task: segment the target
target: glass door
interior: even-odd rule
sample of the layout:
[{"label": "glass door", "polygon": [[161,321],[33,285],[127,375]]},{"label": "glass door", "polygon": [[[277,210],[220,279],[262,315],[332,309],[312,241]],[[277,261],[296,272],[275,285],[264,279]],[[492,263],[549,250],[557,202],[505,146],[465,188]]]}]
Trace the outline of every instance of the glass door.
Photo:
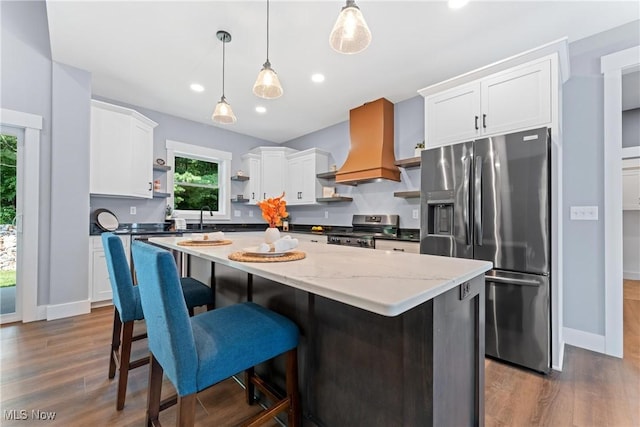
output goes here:
[{"label": "glass door", "polygon": [[18,245],[18,226],[17,222],[18,210],[18,141],[19,135],[9,133],[4,127],[0,136],[0,319],[1,323],[20,320],[20,310],[17,273]]}]

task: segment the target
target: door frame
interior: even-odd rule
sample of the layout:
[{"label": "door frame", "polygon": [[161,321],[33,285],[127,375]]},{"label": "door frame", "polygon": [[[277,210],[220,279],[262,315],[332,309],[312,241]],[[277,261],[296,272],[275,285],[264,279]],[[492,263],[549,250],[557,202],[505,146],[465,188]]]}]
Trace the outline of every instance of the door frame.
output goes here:
[{"label": "door frame", "polygon": [[0,125],[12,128],[22,129],[24,132],[23,147],[22,151],[24,155],[18,158],[19,171],[21,182],[22,207],[19,206],[16,219],[18,244],[17,274],[20,279],[21,300],[16,300],[16,312],[19,304],[23,323],[38,320],[37,299],[39,272],[39,213],[40,145],[42,125],[43,121],[41,116],[2,108],[0,112]]},{"label": "door frame", "polygon": [[622,77],[623,70],[640,64],[640,46],[636,46],[601,57],[601,71],[604,76],[604,228],[604,274],[605,284],[604,288],[605,306],[605,354],[618,357],[623,357],[623,286],[622,243]]}]

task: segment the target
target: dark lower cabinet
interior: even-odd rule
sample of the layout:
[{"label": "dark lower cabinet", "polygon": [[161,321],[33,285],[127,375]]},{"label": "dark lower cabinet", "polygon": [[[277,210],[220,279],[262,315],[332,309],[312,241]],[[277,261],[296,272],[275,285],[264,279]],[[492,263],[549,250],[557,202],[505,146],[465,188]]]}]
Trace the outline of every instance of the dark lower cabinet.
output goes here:
[{"label": "dark lower cabinet", "polygon": [[[481,275],[397,317],[385,317],[258,277],[252,277],[228,267],[215,266],[218,304],[225,305],[248,299],[287,316],[299,325],[301,332],[299,355],[300,390],[305,426],[349,427],[360,426],[375,427],[484,426],[484,330],[485,314],[484,279]],[[279,359],[257,368],[258,373],[277,386],[284,390],[284,361]]]}]

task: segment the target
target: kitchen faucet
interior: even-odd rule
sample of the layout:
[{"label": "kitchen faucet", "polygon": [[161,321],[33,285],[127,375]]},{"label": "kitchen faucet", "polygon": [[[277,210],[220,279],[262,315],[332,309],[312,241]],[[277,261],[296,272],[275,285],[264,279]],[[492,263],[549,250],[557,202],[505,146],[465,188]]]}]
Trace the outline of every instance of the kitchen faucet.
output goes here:
[{"label": "kitchen faucet", "polygon": [[204,229],[203,228],[203,210],[207,209],[208,211],[209,209],[210,216],[213,216],[213,213],[210,207],[208,206],[202,206],[200,210],[200,230]]}]

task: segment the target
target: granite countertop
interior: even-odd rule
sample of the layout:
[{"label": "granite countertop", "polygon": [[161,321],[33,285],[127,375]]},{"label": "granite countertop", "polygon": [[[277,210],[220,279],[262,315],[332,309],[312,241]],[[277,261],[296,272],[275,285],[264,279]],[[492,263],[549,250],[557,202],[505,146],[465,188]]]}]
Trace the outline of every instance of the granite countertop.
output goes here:
[{"label": "granite countertop", "polygon": [[180,237],[156,237],[149,239],[152,243],[222,264],[302,290],[385,316],[397,316],[491,269],[493,264],[486,261],[452,258],[408,253],[367,250],[355,247],[301,242],[298,248],[306,253],[306,258],[300,261],[269,263],[247,263],[228,260],[228,254],[262,243],[263,233],[244,232],[231,235],[232,245],[206,247],[180,246],[176,243],[186,238]]}]

